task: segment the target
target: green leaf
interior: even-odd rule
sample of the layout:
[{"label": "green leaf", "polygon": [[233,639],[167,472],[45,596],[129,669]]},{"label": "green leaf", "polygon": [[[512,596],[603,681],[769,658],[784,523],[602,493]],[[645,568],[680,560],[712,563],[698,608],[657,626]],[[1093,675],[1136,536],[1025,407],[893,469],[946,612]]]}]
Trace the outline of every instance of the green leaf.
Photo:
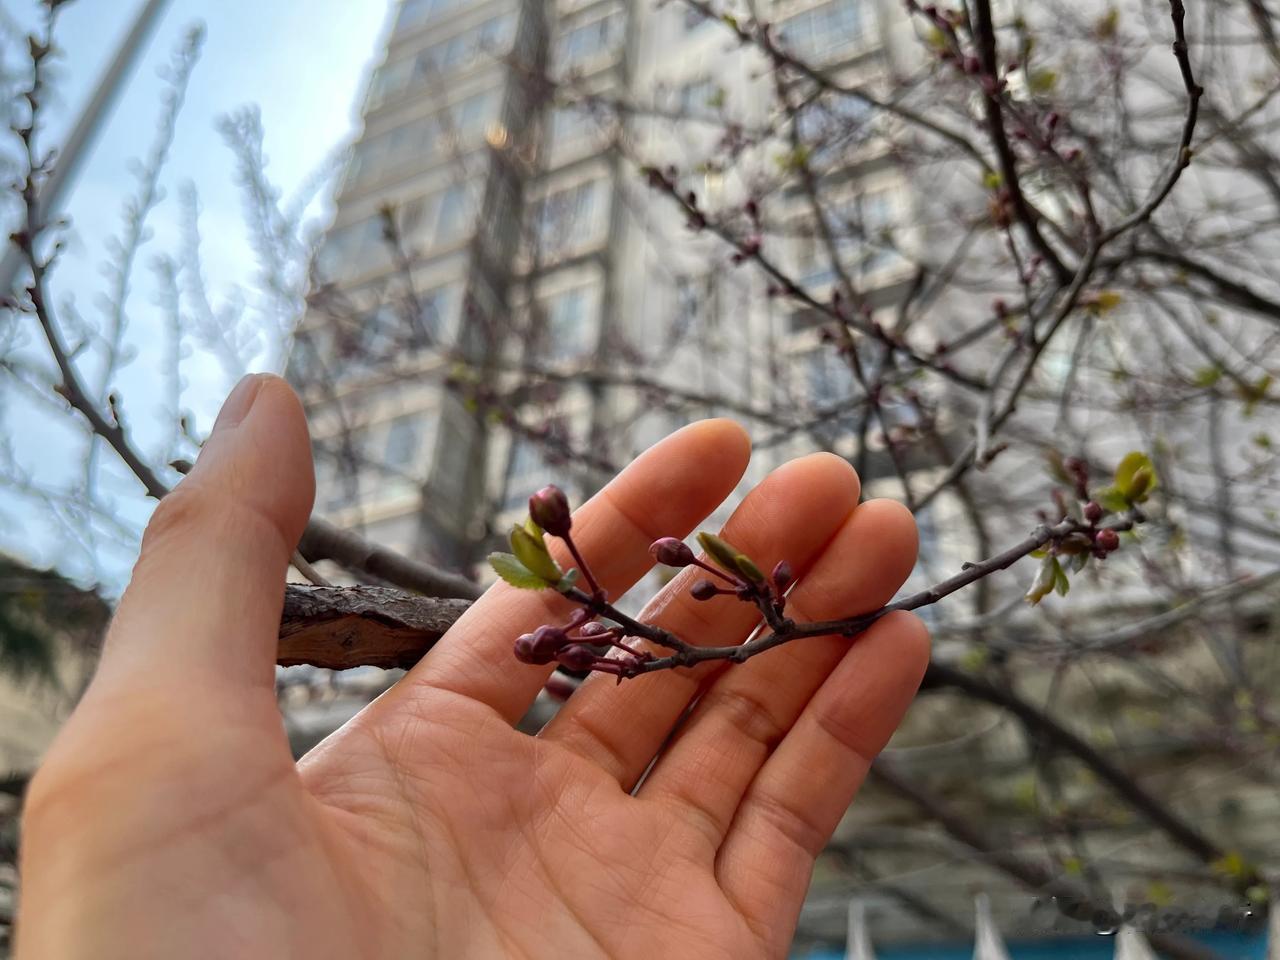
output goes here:
[{"label": "green leaf", "polygon": [[1067,575],[1059,562],[1055,574],[1054,590],[1060,596],[1064,597],[1068,594],[1070,587],[1070,583]]},{"label": "green leaf", "polygon": [[1040,565],[1037,575],[1025,596],[1026,601],[1034,606],[1055,589],[1061,569],[1060,565],[1056,557],[1046,556]]},{"label": "green leaf", "polygon": [[525,568],[543,580],[545,585],[551,585],[559,582],[564,574],[551,556],[541,536],[536,537],[523,526],[514,526],[509,536],[509,541],[514,555]]},{"label": "green leaf", "polygon": [[1070,564],[1072,572],[1077,573],[1084,569],[1090,559],[1091,555],[1085,551],[1072,557]]},{"label": "green leaf", "polygon": [[488,556],[488,562],[492,568],[502,580],[514,587],[522,589],[545,589],[548,585],[544,580],[527,569],[514,555],[495,551]]},{"label": "green leaf", "polygon": [[1122,493],[1113,486],[1097,492],[1096,497],[1097,502],[1109,513],[1119,513],[1128,509],[1130,505],[1128,501]]}]

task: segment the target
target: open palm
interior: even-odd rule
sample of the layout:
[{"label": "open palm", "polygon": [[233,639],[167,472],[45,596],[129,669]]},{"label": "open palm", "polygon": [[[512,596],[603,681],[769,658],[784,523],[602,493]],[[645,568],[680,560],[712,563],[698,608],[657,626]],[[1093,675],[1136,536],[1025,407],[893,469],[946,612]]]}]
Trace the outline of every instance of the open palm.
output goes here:
[{"label": "open palm", "polygon": [[[514,729],[551,669],[521,665],[510,654],[514,637],[568,612],[560,596],[494,586],[404,679],[295,766],[273,696],[273,658],[283,570],[310,510],[313,482],[301,408],[284,382],[260,376],[237,388],[191,476],[158,508],[93,684],[31,785],[25,820],[18,958],[77,957],[780,957],[786,954],[814,861],[915,692],[927,658],[927,633],[910,614],[887,616],[859,639],[798,640],[732,669],[660,672],[623,683],[593,676],[536,738]],[[839,458],[816,454],[781,467],[748,494],[726,527],[726,537],[764,564],[788,558],[800,579],[787,608],[798,619],[823,619],[879,607],[896,591],[914,562],[915,532],[908,512],[885,500],[860,503],[857,477]],[[649,450],[574,516],[575,538],[605,587],[616,596],[644,575],[653,538],[686,534],[734,490],[750,449],[740,427],[709,420],[681,431]],[[643,616],[695,643],[726,644],[745,639],[756,625],[755,609],[729,599],[694,602],[687,569],[653,599]]]}]

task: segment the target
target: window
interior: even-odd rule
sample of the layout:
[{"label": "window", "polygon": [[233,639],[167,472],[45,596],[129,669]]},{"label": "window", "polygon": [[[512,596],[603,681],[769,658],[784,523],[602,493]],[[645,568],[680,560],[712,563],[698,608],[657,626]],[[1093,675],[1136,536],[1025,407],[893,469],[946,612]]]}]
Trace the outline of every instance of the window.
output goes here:
[{"label": "window", "polygon": [[381,216],[374,216],[332,231],[326,237],[317,255],[316,266],[320,277],[325,280],[334,280],[346,278],[359,274],[382,262],[390,262],[383,236]]},{"label": "window", "polygon": [[808,105],[796,115],[797,130],[800,140],[810,148],[814,157],[820,160],[828,158],[841,147],[851,142],[858,142],[866,131],[866,122],[870,114],[870,109],[866,103],[853,96],[836,96],[829,98],[825,97]]},{"label": "window", "polygon": [[515,37],[516,21],[513,14],[508,13],[491,18],[478,26],[442,41],[422,51],[417,60],[414,79],[421,81],[429,78],[438,73],[457,71],[469,68],[484,58],[498,57],[508,52]]},{"label": "window", "polygon": [[455,9],[462,7],[467,0],[405,0],[401,8],[398,26],[402,28],[416,26],[443,15]]},{"label": "window", "polygon": [[453,117],[457,135],[464,141],[471,142],[479,138],[491,122],[497,119],[499,103],[498,90],[489,90],[469,97],[461,102],[454,111]]},{"label": "window", "polygon": [[384,451],[384,463],[391,470],[399,472],[410,470],[415,464],[420,448],[421,433],[423,424],[420,416],[416,414],[408,414],[396,418],[389,423]]},{"label": "window", "polygon": [[454,185],[444,191],[439,202],[435,234],[435,242],[440,245],[453,243],[461,239],[465,233],[469,231],[472,214],[470,198],[464,185]]},{"label": "window", "polygon": [[419,299],[420,306],[419,329],[414,331],[415,338],[424,341],[424,345],[440,345],[450,343],[454,336],[458,316],[459,296],[459,287],[454,283],[425,292]]},{"label": "window", "polygon": [[539,445],[522,438],[514,438],[511,450],[503,508],[513,510],[525,505],[531,492],[546,484],[551,469]]},{"label": "window", "polygon": [[789,18],[780,24],[779,35],[785,47],[798,57],[822,61],[850,52],[860,42],[863,27],[860,0],[829,0],[827,2]]},{"label": "window", "polygon": [[603,180],[585,182],[550,194],[538,205],[534,232],[537,245],[537,255],[541,257],[554,257],[576,249],[581,249],[597,242],[605,219],[600,197],[603,187]]},{"label": "window", "polygon": [[568,105],[553,109],[548,136],[551,147],[558,148],[584,141],[595,132],[595,123],[588,108],[580,105]]},{"label": "window", "polygon": [[579,357],[590,350],[592,345],[588,341],[592,328],[589,322],[589,305],[591,298],[591,288],[584,286],[573,288],[548,298],[543,307],[545,325],[544,340],[545,348],[543,352],[546,358],[553,361],[564,361]]},{"label": "window", "polygon": [[557,46],[556,62],[561,69],[568,69],[581,66],[612,49],[621,32],[621,16],[615,13],[571,28],[562,33]]}]

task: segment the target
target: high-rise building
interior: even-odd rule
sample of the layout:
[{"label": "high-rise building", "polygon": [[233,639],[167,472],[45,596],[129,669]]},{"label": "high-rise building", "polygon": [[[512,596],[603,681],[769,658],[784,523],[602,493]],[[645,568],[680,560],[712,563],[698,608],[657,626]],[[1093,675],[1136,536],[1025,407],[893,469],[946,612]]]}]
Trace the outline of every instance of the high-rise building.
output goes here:
[{"label": "high-rise building", "polygon": [[[395,548],[461,568],[483,555],[496,522],[521,509],[527,494],[552,478],[584,496],[636,451],[692,417],[744,411],[787,423],[797,409],[820,409],[847,397],[853,385],[847,365],[820,343],[818,317],[767,296],[768,278],[732,264],[721,240],[692,232],[673,204],[653,195],[639,171],[647,164],[673,168],[707,210],[743,205],[753,187],[717,170],[715,156],[734,135],[771,164],[789,144],[751,134],[770,122],[771,82],[762,57],[737,48],[724,25],[684,7],[617,0],[483,0],[407,0],[398,7],[384,60],[368,85],[363,124],[337,197],[335,218],[317,257],[316,282],[290,367],[313,416],[321,511]],[[832,233],[851,254],[848,268],[874,304],[890,307],[910,272],[876,236],[909,202],[883,149],[859,146],[862,114],[843,99],[817,97],[795,115],[799,137],[831,156],[852,157],[838,186]],[[837,76],[874,77],[887,35],[866,0],[793,0],[776,4],[778,37]],[[784,262],[820,298],[838,283],[813,232],[799,229]],[[774,219],[808,222],[805,198],[795,191],[767,197]],[[800,447],[795,436],[761,447],[751,480]],[[528,396],[551,397],[546,418],[511,416],[511,409]],[[814,429],[850,437],[843,416]]]}]

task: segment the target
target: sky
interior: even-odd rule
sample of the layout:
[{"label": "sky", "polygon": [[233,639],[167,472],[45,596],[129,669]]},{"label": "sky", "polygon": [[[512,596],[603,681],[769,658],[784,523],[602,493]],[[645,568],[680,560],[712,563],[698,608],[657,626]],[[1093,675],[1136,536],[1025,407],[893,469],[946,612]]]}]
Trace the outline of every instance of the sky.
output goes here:
[{"label": "sky", "polygon": [[[358,129],[360,100],[370,70],[381,56],[393,0],[170,0],[81,170],[62,211],[70,220],[65,249],[50,285],[64,321],[75,313],[97,320],[109,282],[103,271],[111,239],[122,231],[122,205],[137,187],[132,170],[150,149],[166,86],[159,73],[195,23],[203,23],[206,33],[201,57],[194,70],[162,183],[167,195],[149,221],[154,233],[141,250],[128,305],[129,344],[137,354],[118,377],[119,393],[140,446],[154,453],[163,447],[169,428],[157,414],[167,389],[160,371],[165,325],[151,266],[157,256],[177,254],[181,220],[180,191],[189,182],[200,195],[205,277],[215,303],[252,289],[257,269],[245,222],[233,155],[216,127],[220,117],[251,104],[260,108],[270,177],[287,199]],[[55,96],[46,112],[46,145],[56,145],[85,102],[139,10],[143,0],[75,0],[64,7],[56,39],[61,50]],[[43,506],[0,490],[0,548],[40,565],[52,564],[83,581],[100,580],[109,593],[119,588],[133,559],[130,546],[109,535],[85,544],[52,521]],[[0,423],[18,462],[36,485],[57,491],[72,489],[81,480],[83,443],[68,423],[9,390],[0,395]],[[187,359],[182,405],[193,414],[195,432],[206,431],[233,377],[206,356]],[[124,526],[140,527],[150,508],[129,476],[105,455],[101,489]],[[0,0],[0,13],[27,28],[38,23],[34,0]],[[311,211],[321,223],[327,214],[328,190]],[[30,337],[27,349],[40,362],[40,340]]]}]

